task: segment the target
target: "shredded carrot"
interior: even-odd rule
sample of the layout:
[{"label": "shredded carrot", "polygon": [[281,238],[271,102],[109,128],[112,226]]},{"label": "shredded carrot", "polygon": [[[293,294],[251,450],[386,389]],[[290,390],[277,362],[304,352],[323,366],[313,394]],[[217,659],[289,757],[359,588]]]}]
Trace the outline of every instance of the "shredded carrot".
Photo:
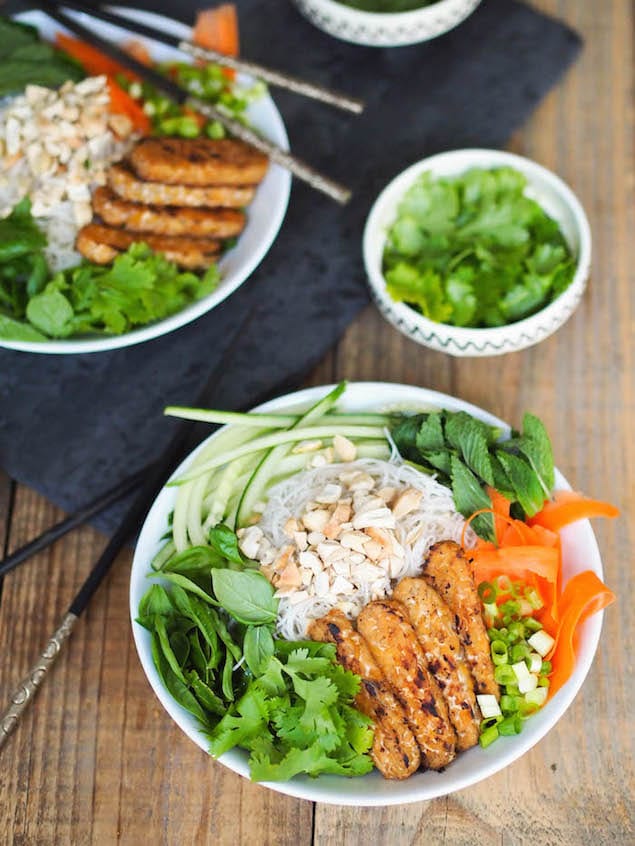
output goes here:
[{"label": "shredded carrot", "polygon": [[150,134],[152,127],[150,120],[139,103],[133,98],[123,89],[118,84],[112,77],[108,77],[108,86],[110,101],[110,110],[115,114],[122,114],[128,117],[136,131],[144,135]]},{"label": "shredded carrot", "polygon": [[487,492],[492,503],[492,510],[494,514],[494,527],[496,540],[499,544],[503,533],[510,518],[510,513],[511,503],[505,496],[495,489],[488,487]]},{"label": "shredded carrot", "polygon": [[114,76],[122,73],[127,79],[136,79],[135,75],[126,68],[91,45],[64,33],[58,32],[55,37],[56,45],[81,64],[87,74],[97,76],[101,75]]},{"label": "shredded carrot", "polygon": [[550,657],[553,667],[553,671],[550,677],[549,695],[551,696],[564,685],[572,673],[575,666],[575,637],[577,626],[592,614],[606,607],[615,601],[616,597],[600,580],[593,571],[587,570],[571,578],[565,587],[559,602],[561,614],[556,639],[556,643]]},{"label": "shredded carrot", "polygon": [[546,502],[542,510],[528,520],[530,526],[540,526],[555,532],[567,525],[578,520],[596,517],[616,517],[620,514],[619,509],[608,503],[584,497],[579,493],[565,490],[555,492],[553,500]]},{"label": "shredded carrot", "polygon": [[469,518],[468,523],[478,514],[489,513],[494,514],[497,544],[479,539],[475,548],[470,550],[477,584],[483,581],[493,582],[501,576],[534,588],[539,594],[545,606],[533,615],[541,622],[545,630],[556,638],[550,696],[564,684],[571,674],[575,664],[574,634],[577,625],[593,613],[614,601],[615,597],[591,570],[573,577],[562,590],[562,559],[559,529],[575,520],[597,516],[615,517],[620,512],[610,504],[586,498],[579,494],[567,491],[556,492],[553,501],[547,502],[541,512],[526,522],[513,519],[509,512],[509,502],[494,490],[488,490],[493,505],[491,509],[481,509]]}]

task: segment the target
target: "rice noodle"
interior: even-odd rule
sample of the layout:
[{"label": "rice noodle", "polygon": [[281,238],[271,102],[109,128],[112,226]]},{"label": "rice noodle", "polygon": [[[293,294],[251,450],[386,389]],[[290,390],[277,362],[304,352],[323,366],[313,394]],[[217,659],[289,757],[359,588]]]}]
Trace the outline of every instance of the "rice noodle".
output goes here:
[{"label": "rice noodle", "polygon": [[[393,455],[390,461],[362,459],[344,464],[332,464],[296,474],[276,485],[270,490],[267,504],[258,525],[269,542],[279,551],[290,541],[283,528],[289,518],[299,518],[306,509],[307,504],[315,500],[326,484],[336,483],[342,471],[361,470],[376,479],[377,488],[391,487],[401,489],[411,487],[422,491],[423,496],[419,507],[396,521],[395,536],[406,552],[400,571],[392,573],[393,579],[386,576],[379,588],[380,595],[389,596],[395,583],[404,577],[420,574],[422,560],[432,544],[442,540],[450,539],[460,542],[466,521],[456,510],[451,491],[432,477],[422,473]],[[334,607],[341,607],[353,620],[370,600],[378,597],[378,588],[376,583],[360,585],[342,604],[342,597],[331,593],[324,597],[288,594],[280,597],[277,629],[280,636],[291,641],[305,637],[309,621],[322,616]],[[468,543],[472,543],[475,537],[469,527],[466,532]]]}]

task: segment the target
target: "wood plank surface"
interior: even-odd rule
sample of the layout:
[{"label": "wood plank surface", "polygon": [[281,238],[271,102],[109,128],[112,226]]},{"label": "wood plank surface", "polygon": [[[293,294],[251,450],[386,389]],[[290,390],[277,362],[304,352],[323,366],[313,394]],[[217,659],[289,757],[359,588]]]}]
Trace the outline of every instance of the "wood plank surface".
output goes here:
[{"label": "wood plank surface", "polygon": [[[593,273],[589,289],[576,314],[557,334],[533,349],[495,359],[452,359],[405,340],[369,306],[307,381],[313,385],[341,378],[405,382],[455,394],[517,424],[527,409],[542,416],[553,438],[558,465],[575,487],[619,504],[624,516],[617,522],[595,524],[609,585],[618,593],[619,603],[607,611],[600,648],[584,688],[557,727],[522,759],[483,783],[431,802],[382,809],[315,806],[251,784],[212,761],[177,729],[154,697],[137,660],[130,632],[127,595],[131,552],[124,551],[75,632],[35,702],[0,755],[0,846],[64,846],[68,844],[219,844],[309,845],[402,844],[597,846],[635,843],[632,708],[635,693],[631,658],[634,624],[631,584],[635,463],[635,429],[633,275],[635,248],[633,77],[633,6],[626,0],[542,0],[533,4],[568,21],[586,40],[580,61],[514,138],[510,148],[555,170],[574,188],[590,216],[594,241]],[[6,577],[0,596],[0,707],[41,650],[106,539],[84,527]],[[0,478],[0,537],[14,549],[62,516],[34,492]]]}]

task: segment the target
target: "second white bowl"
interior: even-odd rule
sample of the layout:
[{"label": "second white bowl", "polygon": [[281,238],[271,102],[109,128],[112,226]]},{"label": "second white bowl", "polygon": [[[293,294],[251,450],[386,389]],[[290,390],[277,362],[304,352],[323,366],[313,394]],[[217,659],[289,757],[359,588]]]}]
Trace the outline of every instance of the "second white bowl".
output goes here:
[{"label": "second white bowl", "polygon": [[435,38],[454,28],[472,13],[482,0],[439,0],[435,3],[408,11],[395,13],[380,13],[363,11],[333,0],[292,0],[306,18],[317,27],[332,36],[352,43],[378,47],[389,47],[413,44]]},{"label": "second white bowl", "polygon": [[[579,201],[569,187],[551,171],[526,158],[502,151],[483,149],[464,149],[439,154],[422,160],[399,174],[379,195],[367,219],[363,239],[363,257],[372,295],[385,318],[404,334],[422,345],[457,356],[491,356],[515,351],[534,345],[550,335],[566,322],[579,303],[584,292],[590,271],[591,255],[591,234],[587,217]],[[384,249],[389,229],[396,219],[398,207],[406,192],[423,172],[430,172],[438,177],[459,175],[473,168],[492,168],[511,167],[526,176],[528,185],[526,192],[559,224],[564,237],[577,260],[574,278],[566,290],[542,310],[525,319],[496,328],[476,328],[458,327],[432,321],[404,303],[394,301],[388,293],[382,267]]]}]

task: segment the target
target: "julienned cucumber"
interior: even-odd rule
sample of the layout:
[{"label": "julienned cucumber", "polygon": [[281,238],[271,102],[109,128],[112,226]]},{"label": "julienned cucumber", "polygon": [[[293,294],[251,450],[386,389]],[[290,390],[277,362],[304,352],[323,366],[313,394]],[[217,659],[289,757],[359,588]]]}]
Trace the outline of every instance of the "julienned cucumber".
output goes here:
[{"label": "julienned cucumber", "polygon": [[[283,443],[270,449],[260,461],[245,488],[239,503],[236,516],[236,525],[241,526],[245,524],[253,512],[254,505],[263,498],[266,489],[281,459],[285,457],[289,449],[288,443]],[[289,429],[299,429],[313,422],[331,409],[345,390],[346,385],[344,381],[290,425]]]}]

